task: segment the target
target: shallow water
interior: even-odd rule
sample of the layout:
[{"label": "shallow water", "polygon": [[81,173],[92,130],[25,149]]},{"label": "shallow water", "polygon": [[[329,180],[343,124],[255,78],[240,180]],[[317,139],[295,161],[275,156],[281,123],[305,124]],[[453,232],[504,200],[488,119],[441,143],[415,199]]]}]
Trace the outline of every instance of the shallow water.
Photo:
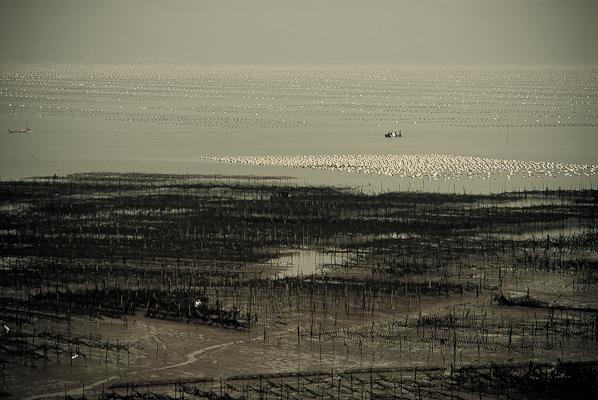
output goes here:
[{"label": "shallow water", "polygon": [[[454,192],[495,192],[507,190],[596,187],[591,175],[518,177],[516,182],[500,176],[484,181],[433,181],[333,171],[220,163],[204,157],[385,154],[416,155],[438,154],[524,161],[549,161],[586,165],[598,165],[597,67],[289,67],[113,66],[35,66],[4,66],[0,73],[0,180],[10,180],[33,176],[95,171],[137,171],[142,172],[271,175],[294,176],[299,183],[350,185],[372,191],[411,190]],[[7,129],[24,129],[26,125],[34,131],[29,134],[8,134]],[[402,130],[402,138],[384,139],[384,132]]]},{"label": "shallow water", "polygon": [[300,250],[291,252],[291,253],[282,255],[274,261],[276,265],[284,269],[278,276],[282,278],[286,277],[305,276],[313,274],[319,271],[323,272],[323,257],[316,250],[300,249]]}]

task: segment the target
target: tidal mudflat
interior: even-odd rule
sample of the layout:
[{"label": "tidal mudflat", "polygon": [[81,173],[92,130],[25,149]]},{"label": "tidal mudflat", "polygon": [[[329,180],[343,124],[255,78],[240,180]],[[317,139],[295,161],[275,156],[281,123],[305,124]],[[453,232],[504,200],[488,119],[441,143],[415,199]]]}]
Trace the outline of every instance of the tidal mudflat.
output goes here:
[{"label": "tidal mudflat", "polygon": [[483,195],[410,192],[365,193],[346,187],[300,184],[289,177],[103,173],[86,173],[0,183],[2,228],[2,319],[11,331],[2,336],[3,390],[9,398],[281,398],[432,398],[450,396],[456,398],[561,397],[591,398],[597,382],[598,318],[596,213],[598,193],[594,190],[542,190]]}]

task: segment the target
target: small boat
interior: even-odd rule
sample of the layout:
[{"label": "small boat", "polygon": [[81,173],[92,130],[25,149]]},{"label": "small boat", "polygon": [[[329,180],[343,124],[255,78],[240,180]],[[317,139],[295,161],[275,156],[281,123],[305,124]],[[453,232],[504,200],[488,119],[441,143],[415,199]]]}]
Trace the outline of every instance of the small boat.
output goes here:
[{"label": "small boat", "polygon": [[402,137],[402,134],[400,130],[399,131],[398,135],[396,131],[390,131],[384,135],[386,136],[384,137],[393,138],[398,137]]},{"label": "small boat", "polygon": [[24,130],[22,130],[8,129],[9,133],[30,133],[32,132],[30,128],[26,127],[26,129]]}]

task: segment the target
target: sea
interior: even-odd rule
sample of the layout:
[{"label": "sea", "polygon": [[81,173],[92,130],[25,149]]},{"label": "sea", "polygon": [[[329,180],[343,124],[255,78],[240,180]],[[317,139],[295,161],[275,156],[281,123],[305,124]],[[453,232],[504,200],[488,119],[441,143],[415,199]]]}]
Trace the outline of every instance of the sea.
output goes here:
[{"label": "sea", "polygon": [[[286,184],[351,186],[363,191],[380,192],[403,190],[432,192],[495,193],[514,190],[577,189],[596,189],[598,164],[598,66],[529,65],[473,66],[458,65],[312,66],[240,66],[87,64],[67,65],[7,64],[0,66],[0,180],[5,181],[93,172],[193,174],[264,177],[277,177]],[[314,158],[318,162],[297,165],[295,161]],[[415,165],[406,169],[380,163]],[[9,129],[20,130],[31,129],[31,133],[10,133]],[[386,138],[388,132],[400,133],[402,137]],[[466,168],[455,173],[453,164]]]}]

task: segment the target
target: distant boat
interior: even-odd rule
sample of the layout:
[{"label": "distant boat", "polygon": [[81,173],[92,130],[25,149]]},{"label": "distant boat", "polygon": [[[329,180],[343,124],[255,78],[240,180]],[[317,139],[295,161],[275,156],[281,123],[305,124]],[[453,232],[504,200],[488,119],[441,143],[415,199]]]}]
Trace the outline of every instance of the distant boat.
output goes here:
[{"label": "distant boat", "polygon": [[393,138],[398,137],[402,137],[402,134],[400,129],[398,133],[398,135],[396,131],[390,131],[384,135],[386,136],[384,137]]},{"label": "distant boat", "polygon": [[30,128],[26,127],[26,129],[24,130],[22,130],[8,129],[9,133],[30,133],[32,132]]}]

